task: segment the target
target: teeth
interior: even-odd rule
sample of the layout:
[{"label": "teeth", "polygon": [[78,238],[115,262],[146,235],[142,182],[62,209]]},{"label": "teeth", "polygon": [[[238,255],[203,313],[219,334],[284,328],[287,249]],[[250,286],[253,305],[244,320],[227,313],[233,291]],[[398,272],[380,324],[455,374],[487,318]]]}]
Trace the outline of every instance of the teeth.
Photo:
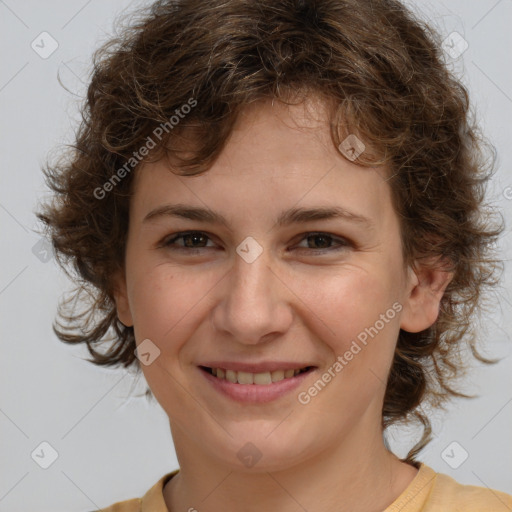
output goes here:
[{"label": "teeth", "polygon": [[276,370],[271,373],[271,378],[272,382],[276,382],[284,379],[285,377],[285,371],[283,370]]},{"label": "teeth", "polygon": [[241,384],[253,384],[254,382],[254,374],[246,372],[240,371],[238,371],[238,383]]},{"label": "teeth", "polygon": [[226,380],[227,380],[232,383],[237,383],[237,372],[235,372],[231,370],[226,370]]},{"label": "teeth", "polygon": [[270,372],[257,373],[253,373],[241,371],[237,372],[232,370],[225,370],[221,368],[212,368],[211,371],[213,375],[220,379],[225,379],[232,383],[247,384],[268,385],[274,382],[278,382],[286,378],[290,378],[301,373],[302,369],[298,369],[278,370]]},{"label": "teeth", "polygon": [[254,374],[253,382],[254,384],[263,385],[268,385],[272,383],[272,377],[270,372],[263,372],[265,373],[260,373]]}]

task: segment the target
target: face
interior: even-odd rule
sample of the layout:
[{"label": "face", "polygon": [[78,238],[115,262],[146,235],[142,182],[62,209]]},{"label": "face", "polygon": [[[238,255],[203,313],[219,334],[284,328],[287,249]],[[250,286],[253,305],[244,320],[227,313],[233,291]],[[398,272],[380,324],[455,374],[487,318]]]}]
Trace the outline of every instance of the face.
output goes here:
[{"label": "face", "polygon": [[[243,454],[262,456],[256,467],[260,470],[282,469],[349,442],[360,442],[380,435],[381,413],[386,380],[400,328],[417,332],[433,323],[441,294],[423,290],[421,282],[435,284],[435,277],[422,280],[403,264],[398,217],[393,209],[386,169],[360,167],[343,157],[331,143],[326,111],[321,103],[312,99],[302,106],[288,106],[263,101],[246,109],[219,158],[207,172],[198,176],[182,177],[164,161],[147,164],[137,171],[131,203],[125,274],[119,281],[116,299],[120,321],[134,327],[137,344],[145,343],[146,364],[140,364],[151,390],[169,417],[179,457],[180,442],[206,459],[241,470],[247,467]],[[219,215],[209,219],[176,211],[177,204],[185,208],[205,209]],[[338,216],[325,214],[337,207]],[[290,370],[307,368],[295,376]],[[314,215],[307,210],[323,211]]]}]

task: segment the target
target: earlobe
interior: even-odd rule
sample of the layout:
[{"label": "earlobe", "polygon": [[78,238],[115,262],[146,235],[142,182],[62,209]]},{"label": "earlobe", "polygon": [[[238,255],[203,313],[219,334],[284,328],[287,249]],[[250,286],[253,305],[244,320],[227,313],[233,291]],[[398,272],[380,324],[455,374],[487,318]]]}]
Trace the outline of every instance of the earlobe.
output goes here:
[{"label": "earlobe", "polygon": [[441,266],[437,265],[435,268],[423,267],[415,271],[410,269],[411,273],[408,282],[407,295],[404,300],[400,328],[408,332],[419,332],[429,328],[435,323],[438,317],[440,303],[446,289],[453,277],[453,272],[449,271],[447,266]]},{"label": "earlobe", "polygon": [[113,293],[118,317],[121,323],[128,327],[134,326],[128,298],[126,281],[124,273],[119,272],[114,278],[114,289]]}]

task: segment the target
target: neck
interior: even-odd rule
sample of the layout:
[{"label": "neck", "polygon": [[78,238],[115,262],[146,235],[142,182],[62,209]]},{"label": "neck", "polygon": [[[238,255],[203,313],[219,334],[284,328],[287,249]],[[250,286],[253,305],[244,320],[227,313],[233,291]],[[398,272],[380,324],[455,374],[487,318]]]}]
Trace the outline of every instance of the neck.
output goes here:
[{"label": "neck", "polygon": [[310,512],[376,512],[384,510],[403,492],[417,473],[418,469],[402,462],[385,448],[381,431],[376,431],[373,436],[362,436],[355,432],[345,438],[336,446],[304,461],[275,470],[267,471],[262,467],[256,471],[257,465],[250,470],[237,470],[226,462],[212,457],[197,449],[197,445],[178,427],[174,426],[172,432],[180,464],[180,472],[164,487],[164,498],[168,509],[173,512],[180,510],[197,510],[201,512],[220,512],[227,509],[254,512],[265,510],[279,510],[283,512],[295,512],[301,508]]}]

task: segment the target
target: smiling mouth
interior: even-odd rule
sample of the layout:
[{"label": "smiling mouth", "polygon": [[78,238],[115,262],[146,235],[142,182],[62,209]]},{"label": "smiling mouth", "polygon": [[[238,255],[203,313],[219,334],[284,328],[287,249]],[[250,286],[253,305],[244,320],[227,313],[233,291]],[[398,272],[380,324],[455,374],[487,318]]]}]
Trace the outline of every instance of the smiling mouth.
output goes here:
[{"label": "smiling mouth", "polygon": [[236,371],[219,368],[213,368],[202,366],[198,366],[201,370],[215,377],[220,380],[226,380],[234,384],[251,385],[268,385],[288,379],[291,379],[303,373],[308,373],[316,368],[313,366],[309,366],[297,369],[277,370],[270,372],[253,373],[241,371]]}]

